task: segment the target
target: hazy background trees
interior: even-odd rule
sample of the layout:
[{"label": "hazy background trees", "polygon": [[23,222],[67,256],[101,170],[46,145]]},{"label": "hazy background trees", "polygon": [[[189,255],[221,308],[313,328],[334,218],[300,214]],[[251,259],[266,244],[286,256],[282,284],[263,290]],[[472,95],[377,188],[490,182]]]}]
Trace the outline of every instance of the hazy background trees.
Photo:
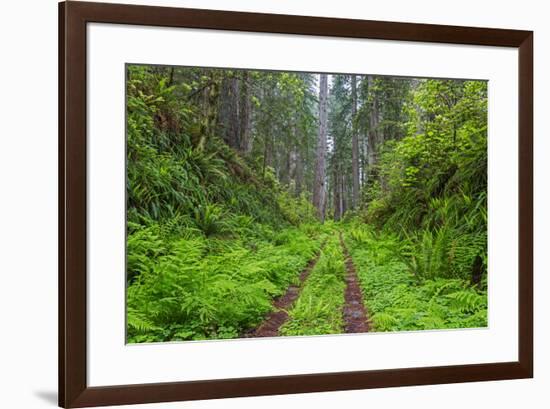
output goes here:
[{"label": "hazy background trees", "polygon": [[[388,195],[396,188],[395,178],[401,180],[401,189],[411,190],[413,179],[450,172],[457,167],[449,155],[464,150],[471,133],[486,132],[486,86],[484,82],[398,78],[369,75],[340,75],[176,67],[135,67],[129,69],[129,77],[146,71],[161,78],[160,84],[167,89],[172,88],[176,96],[187,100],[187,108],[180,114],[186,117],[194,144],[200,148],[208,138],[220,137],[258,172],[258,177],[276,184],[293,196],[306,196],[317,209],[319,219],[331,218],[337,221],[351,211],[366,210],[371,202]],[[382,165],[382,157],[406,137],[413,138],[401,144],[399,150],[412,149],[408,163]],[[178,122],[168,117],[158,117],[159,126],[177,134],[178,129],[170,129]]]}]

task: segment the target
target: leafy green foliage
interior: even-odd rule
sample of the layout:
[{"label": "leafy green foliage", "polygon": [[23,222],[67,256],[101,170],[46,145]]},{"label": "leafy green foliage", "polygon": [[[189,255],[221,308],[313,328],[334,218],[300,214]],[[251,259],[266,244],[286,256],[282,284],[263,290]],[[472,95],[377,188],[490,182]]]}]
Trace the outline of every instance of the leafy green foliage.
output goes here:
[{"label": "leafy green foliage", "polygon": [[382,235],[377,236],[363,227],[352,227],[347,237],[353,259],[357,268],[366,304],[375,331],[389,331],[458,328],[485,327],[487,323],[487,291],[472,287],[469,282],[458,278],[428,277],[418,278],[411,274],[409,266],[402,261],[402,242],[394,236]]},{"label": "leafy green foliage", "polygon": [[314,207],[308,197],[304,194],[302,194],[296,198],[292,198],[288,192],[282,192],[278,198],[280,207],[282,212],[289,221],[294,225],[299,225],[303,223],[316,223],[316,212]]},{"label": "leafy green foliage", "polygon": [[388,232],[397,233],[407,244],[405,261],[413,274],[426,278],[451,277],[470,280],[474,274],[474,263],[477,257],[482,258],[482,274],[486,275],[487,228],[487,83],[478,81],[456,81],[426,80],[418,86],[408,104],[403,104],[403,110],[408,114],[407,133],[402,139],[389,139],[380,149],[380,160],[377,166],[378,179],[371,183],[364,195],[371,200],[364,215],[366,221]]},{"label": "leafy green foliage", "polygon": [[[303,269],[319,247],[319,241],[311,240],[301,230],[293,229],[279,233],[278,244],[272,244],[266,241],[257,241],[252,249],[239,240],[208,239],[202,236],[171,241],[170,250],[145,259],[143,263],[133,263],[135,282],[128,287],[127,295],[128,311],[128,342],[164,341],[193,339],[234,338],[250,327],[258,324],[266,313],[271,310],[271,299],[283,293],[290,284],[296,282],[298,273]],[[141,251],[151,255],[156,251],[155,247]]]}]

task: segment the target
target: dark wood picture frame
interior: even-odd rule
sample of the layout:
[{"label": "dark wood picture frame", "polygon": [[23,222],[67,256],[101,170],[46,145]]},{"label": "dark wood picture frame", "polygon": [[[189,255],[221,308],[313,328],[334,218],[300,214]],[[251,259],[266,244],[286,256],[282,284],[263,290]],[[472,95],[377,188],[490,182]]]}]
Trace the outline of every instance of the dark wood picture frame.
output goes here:
[{"label": "dark wood picture frame", "polygon": [[[59,405],[63,407],[79,407],[282,394],[477,381],[529,378],[533,376],[533,90],[533,32],[526,31],[326,18],[112,4],[69,1],[59,4]],[[514,362],[298,375],[98,387],[88,387],[87,382],[86,240],[87,189],[86,140],[86,25],[91,22],[156,26],[179,27],[374,39],[513,47],[519,49],[519,241],[519,294],[519,360]]]}]

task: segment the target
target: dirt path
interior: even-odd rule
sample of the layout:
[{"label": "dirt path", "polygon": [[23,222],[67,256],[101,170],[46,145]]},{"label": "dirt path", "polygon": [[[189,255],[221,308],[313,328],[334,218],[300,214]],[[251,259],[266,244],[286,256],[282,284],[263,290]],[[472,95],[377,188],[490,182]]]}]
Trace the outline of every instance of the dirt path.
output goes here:
[{"label": "dirt path", "polygon": [[289,319],[288,311],[292,306],[298,297],[305,282],[318,261],[325,243],[323,243],[315,257],[310,260],[307,265],[301,273],[299,277],[299,284],[288,287],[287,292],[273,301],[274,310],[267,316],[266,320],[255,329],[244,335],[247,337],[274,337],[279,335],[279,328]]},{"label": "dirt path", "polygon": [[359,284],[359,280],[351,257],[340,233],[339,235],[340,243],[342,247],[345,259],[346,268],[347,272],[346,276],[345,305],[343,311],[345,333],[363,333],[369,331],[369,327],[367,315],[363,302],[363,296]]}]

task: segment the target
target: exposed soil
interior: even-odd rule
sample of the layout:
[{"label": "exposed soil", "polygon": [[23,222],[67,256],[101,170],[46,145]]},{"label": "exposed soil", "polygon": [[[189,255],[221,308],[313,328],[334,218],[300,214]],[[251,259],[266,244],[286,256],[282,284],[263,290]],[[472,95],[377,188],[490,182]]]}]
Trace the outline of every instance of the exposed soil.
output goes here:
[{"label": "exposed soil", "polygon": [[299,284],[289,286],[285,294],[275,299],[273,303],[274,310],[266,317],[265,321],[256,328],[245,334],[245,337],[274,337],[279,335],[279,329],[289,318],[288,312],[298,297],[306,280],[318,261],[324,244],[324,242],[319,251],[314,258],[312,258],[304,269],[300,274],[299,279]]},{"label": "exposed soil", "polygon": [[366,310],[363,303],[363,296],[359,285],[359,281],[356,270],[351,257],[340,233],[339,237],[345,258],[345,263],[347,272],[345,280],[346,284],[345,295],[345,303],[343,311],[344,325],[345,333],[363,333],[369,331],[369,325]]}]

